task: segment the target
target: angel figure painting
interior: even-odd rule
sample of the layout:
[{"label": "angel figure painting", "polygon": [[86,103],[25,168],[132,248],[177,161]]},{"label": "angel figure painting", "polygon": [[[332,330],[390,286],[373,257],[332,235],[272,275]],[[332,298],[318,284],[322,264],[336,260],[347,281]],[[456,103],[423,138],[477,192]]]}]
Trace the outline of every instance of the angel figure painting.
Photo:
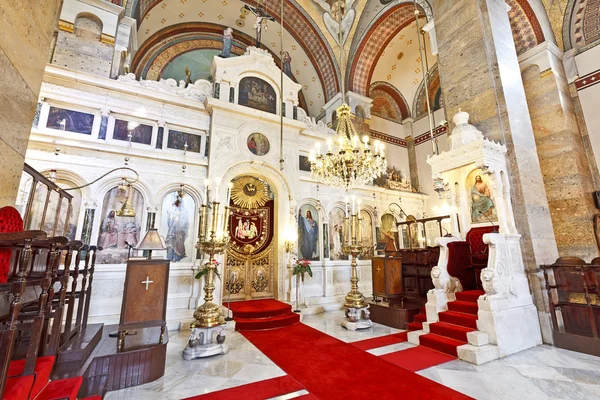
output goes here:
[{"label": "angel figure painting", "polygon": [[164,199],[162,205],[162,210],[161,223],[159,232],[164,238],[167,249],[166,258],[174,262],[181,261],[189,261],[192,253],[193,245],[193,235],[191,231],[194,222],[195,206],[194,200],[189,196],[180,197],[177,192],[170,192]]},{"label": "angel figure painting", "polygon": [[[313,0],[320,12],[322,12],[323,17],[323,21],[329,32],[337,43],[343,45],[346,41],[351,30],[356,16],[356,12],[353,8],[356,0]],[[341,17],[341,35],[340,32],[340,15]],[[340,41],[340,35],[341,37],[341,44]]]},{"label": "angel figure painting", "polygon": [[337,207],[331,210],[329,214],[329,226],[330,232],[329,236],[330,252],[330,258],[332,261],[341,260],[347,260],[348,256],[344,254],[343,250],[344,234],[344,225],[345,211]]},{"label": "angel figure painting", "polygon": [[472,223],[492,222],[498,220],[493,194],[489,182],[488,175],[485,175],[480,169],[476,169],[469,174],[466,181],[466,188],[470,206]]}]

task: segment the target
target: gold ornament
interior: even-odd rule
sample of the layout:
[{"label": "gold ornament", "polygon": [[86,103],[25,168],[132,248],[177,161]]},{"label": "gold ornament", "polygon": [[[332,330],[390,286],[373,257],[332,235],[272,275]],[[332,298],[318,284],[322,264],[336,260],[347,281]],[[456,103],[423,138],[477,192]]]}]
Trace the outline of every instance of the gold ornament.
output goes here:
[{"label": "gold ornament", "polygon": [[268,186],[263,180],[248,176],[237,178],[233,183],[233,186],[231,190],[231,198],[236,206],[247,209],[254,209],[263,206],[266,202],[270,200],[270,195]]}]

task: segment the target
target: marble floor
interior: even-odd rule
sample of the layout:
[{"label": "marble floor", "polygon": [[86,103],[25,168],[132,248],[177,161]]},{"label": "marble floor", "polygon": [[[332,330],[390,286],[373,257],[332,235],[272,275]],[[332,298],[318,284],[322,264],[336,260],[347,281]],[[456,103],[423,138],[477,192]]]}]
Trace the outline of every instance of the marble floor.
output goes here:
[{"label": "marble floor", "polygon": [[[417,372],[418,374],[477,399],[494,400],[505,399],[534,400],[557,399],[600,399],[600,358],[544,345],[479,366],[456,360]],[[104,398],[108,400],[133,400],[137,399],[152,400],[157,399],[174,400],[285,375],[285,373],[229,325],[226,340],[229,346],[228,354],[185,362],[181,356],[190,331],[170,332],[165,376],[158,380],[141,386],[110,392]],[[367,330],[352,332],[345,329],[339,323],[343,316],[341,311],[305,316],[301,322],[347,343],[395,333],[401,331],[378,324]],[[409,342],[368,350],[376,356],[413,347]],[[291,399],[307,393],[300,391],[274,398],[278,400]]]}]

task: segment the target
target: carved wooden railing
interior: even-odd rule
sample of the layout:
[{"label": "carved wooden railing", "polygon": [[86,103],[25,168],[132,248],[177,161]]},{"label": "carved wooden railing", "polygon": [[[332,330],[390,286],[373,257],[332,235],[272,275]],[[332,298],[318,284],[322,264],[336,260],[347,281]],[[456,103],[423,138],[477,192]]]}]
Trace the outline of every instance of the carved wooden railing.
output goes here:
[{"label": "carved wooden railing", "polygon": [[558,259],[554,264],[541,267],[544,272],[552,319],[555,346],[600,356],[600,258],[594,259],[590,265],[578,258],[572,257],[564,257]]},{"label": "carved wooden railing", "polygon": [[48,237],[44,231],[26,231],[13,233],[0,233],[0,249],[10,249],[12,254],[7,283],[0,283],[0,296],[8,299],[9,304],[0,305],[0,399],[3,392],[10,361],[14,359],[25,359],[24,376],[33,374],[37,357],[48,355],[57,355],[62,346],[66,345],[71,338],[87,325],[96,253],[99,249],[95,246],[88,246],[79,241],[70,241],[65,237]]},{"label": "carved wooden railing", "polygon": [[[45,176],[27,164],[25,164],[23,170],[23,175],[22,182],[26,181],[27,185],[22,185],[18,201],[21,203],[20,213],[24,221],[24,228],[30,230],[43,230],[50,236],[66,236],[69,228],[69,221],[72,211],[72,203],[73,195],[62,189]],[[31,184],[26,180],[31,179]],[[62,226],[62,230],[58,228]]]}]

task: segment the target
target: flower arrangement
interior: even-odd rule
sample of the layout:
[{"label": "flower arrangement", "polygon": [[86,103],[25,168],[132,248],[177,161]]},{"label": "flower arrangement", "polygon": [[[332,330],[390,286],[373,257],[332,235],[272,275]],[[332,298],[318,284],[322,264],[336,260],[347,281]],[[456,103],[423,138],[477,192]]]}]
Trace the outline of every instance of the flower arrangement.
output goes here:
[{"label": "flower arrangement", "polygon": [[195,279],[201,279],[203,276],[208,274],[210,269],[214,269],[214,272],[216,276],[220,279],[221,279],[220,275],[218,271],[218,268],[220,264],[217,260],[213,259],[211,260],[206,262],[200,267],[199,272],[195,275]]},{"label": "flower arrangement", "polygon": [[309,260],[305,259],[300,259],[295,262],[293,271],[293,275],[296,275],[300,274],[303,283],[304,281],[304,277],[307,272],[310,277],[314,276],[313,275],[311,268],[311,264]]}]

